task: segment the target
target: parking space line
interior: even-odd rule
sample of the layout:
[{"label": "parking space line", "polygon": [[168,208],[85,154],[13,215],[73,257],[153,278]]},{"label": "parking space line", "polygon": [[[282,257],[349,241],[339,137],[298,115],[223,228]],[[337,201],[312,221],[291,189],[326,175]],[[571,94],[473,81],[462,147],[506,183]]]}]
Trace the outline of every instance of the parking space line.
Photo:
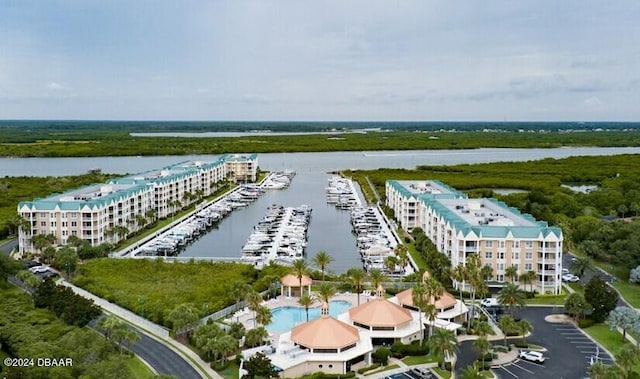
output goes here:
[{"label": "parking space line", "polygon": [[532,374],[534,374],[534,372],[527,369],[519,365],[518,363],[523,362],[524,362],[538,366],[537,364],[523,360],[520,360],[513,364],[513,365],[526,372]]},{"label": "parking space line", "polygon": [[501,368],[509,374],[513,376],[514,378],[518,378],[518,376],[513,373],[506,368],[505,366],[501,366]]}]

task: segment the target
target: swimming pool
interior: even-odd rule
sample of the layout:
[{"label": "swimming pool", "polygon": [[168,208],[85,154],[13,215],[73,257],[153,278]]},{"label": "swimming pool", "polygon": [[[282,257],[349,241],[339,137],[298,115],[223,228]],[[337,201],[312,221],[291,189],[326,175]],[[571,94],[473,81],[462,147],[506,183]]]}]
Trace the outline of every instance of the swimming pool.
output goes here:
[{"label": "swimming pool", "polygon": [[[296,324],[306,321],[306,312],[304,307],[285,306],[273,309],[272,312],[272,322],[267,325],[267,330],[271,332],[283,333],[288,331],[293,328]],[[329,314],[334,317],[336,317],[348,310],[352,305],[348,302],[344,301],[329,301]],[[320,306],[309,308],[309,320],[317,319],[320,315]]]}]

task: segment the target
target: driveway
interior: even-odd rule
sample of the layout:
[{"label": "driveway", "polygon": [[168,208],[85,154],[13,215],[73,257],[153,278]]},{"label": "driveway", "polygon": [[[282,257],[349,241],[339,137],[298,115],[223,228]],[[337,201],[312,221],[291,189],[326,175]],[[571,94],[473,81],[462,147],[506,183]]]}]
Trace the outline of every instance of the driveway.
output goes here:
[{"label": "driveway", "polygon": [[[596,356],[606,364],[612,364],[612,358],[571,324],[556,324],[545,321],[545,317],[550,314],[563,312],[563,307],[527,307],[516,312],[516,317],[526,319],[533,325],[533,333],[527,338],[527,342],[543,346],[548,350],[544,354],[546,359],[543,365],[519,359],[512,362],[493,369],[498,378],[509,379],[532,379],[544,377],[552,378],[575,379],[588,377],[587,372],[590,363]],[[471,341],[461,344],[461,352],[456,365],[456,372],[474,361],[479,354],[471,348]],[[509,341],[514,342],[521,338],[510,338]],[[500,340],[493,343],[501,343]]]},{"label": "driveway", "polygon": [[[585,270],[584,275],[580,279],[580,285],[586,285],[593,276],[596,275],[600,276],[605,282],[610,283],[614,278],[610,275],[596,268],[597,269],[591,270]],[[571,269],[571,262],[574,257],[575,256],[569,253],[565,253],[563,256],[563,268]],[[618,300],[617,306],[624,306],[632,308],[629,304],[620,297]]]}]

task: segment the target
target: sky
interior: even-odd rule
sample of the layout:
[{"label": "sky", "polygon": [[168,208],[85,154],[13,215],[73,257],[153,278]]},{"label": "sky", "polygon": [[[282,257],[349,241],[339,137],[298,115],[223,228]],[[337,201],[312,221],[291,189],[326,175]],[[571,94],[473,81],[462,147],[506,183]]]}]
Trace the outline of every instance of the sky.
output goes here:
[{"label": "sky", "polygon": [[129,0],[0,0],[0,119],[148,120],[345,121],[640,121],[640,3],[636,0],[596,1],[584,0],[466,1],[312,0],[199,1]]}]

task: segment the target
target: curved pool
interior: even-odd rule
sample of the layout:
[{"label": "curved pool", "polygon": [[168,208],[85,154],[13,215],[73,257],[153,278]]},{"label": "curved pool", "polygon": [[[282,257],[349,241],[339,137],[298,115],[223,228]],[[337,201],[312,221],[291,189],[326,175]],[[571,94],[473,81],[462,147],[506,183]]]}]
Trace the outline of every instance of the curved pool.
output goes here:
[{"label": "curved pool", "polygon": [[[304,307],[285,306],[273,309],[272,312],[272,322],[266,326],[267,331],[281,333],[286,332],[293,328],[298,323],[306,321],[306,312]],[[329,302],[329,314],[334,317],[347,311],[351,306],[350,302],[337,300]],[[317,319],[320,315],[320,306],[309,308],[309,320]]]}]

